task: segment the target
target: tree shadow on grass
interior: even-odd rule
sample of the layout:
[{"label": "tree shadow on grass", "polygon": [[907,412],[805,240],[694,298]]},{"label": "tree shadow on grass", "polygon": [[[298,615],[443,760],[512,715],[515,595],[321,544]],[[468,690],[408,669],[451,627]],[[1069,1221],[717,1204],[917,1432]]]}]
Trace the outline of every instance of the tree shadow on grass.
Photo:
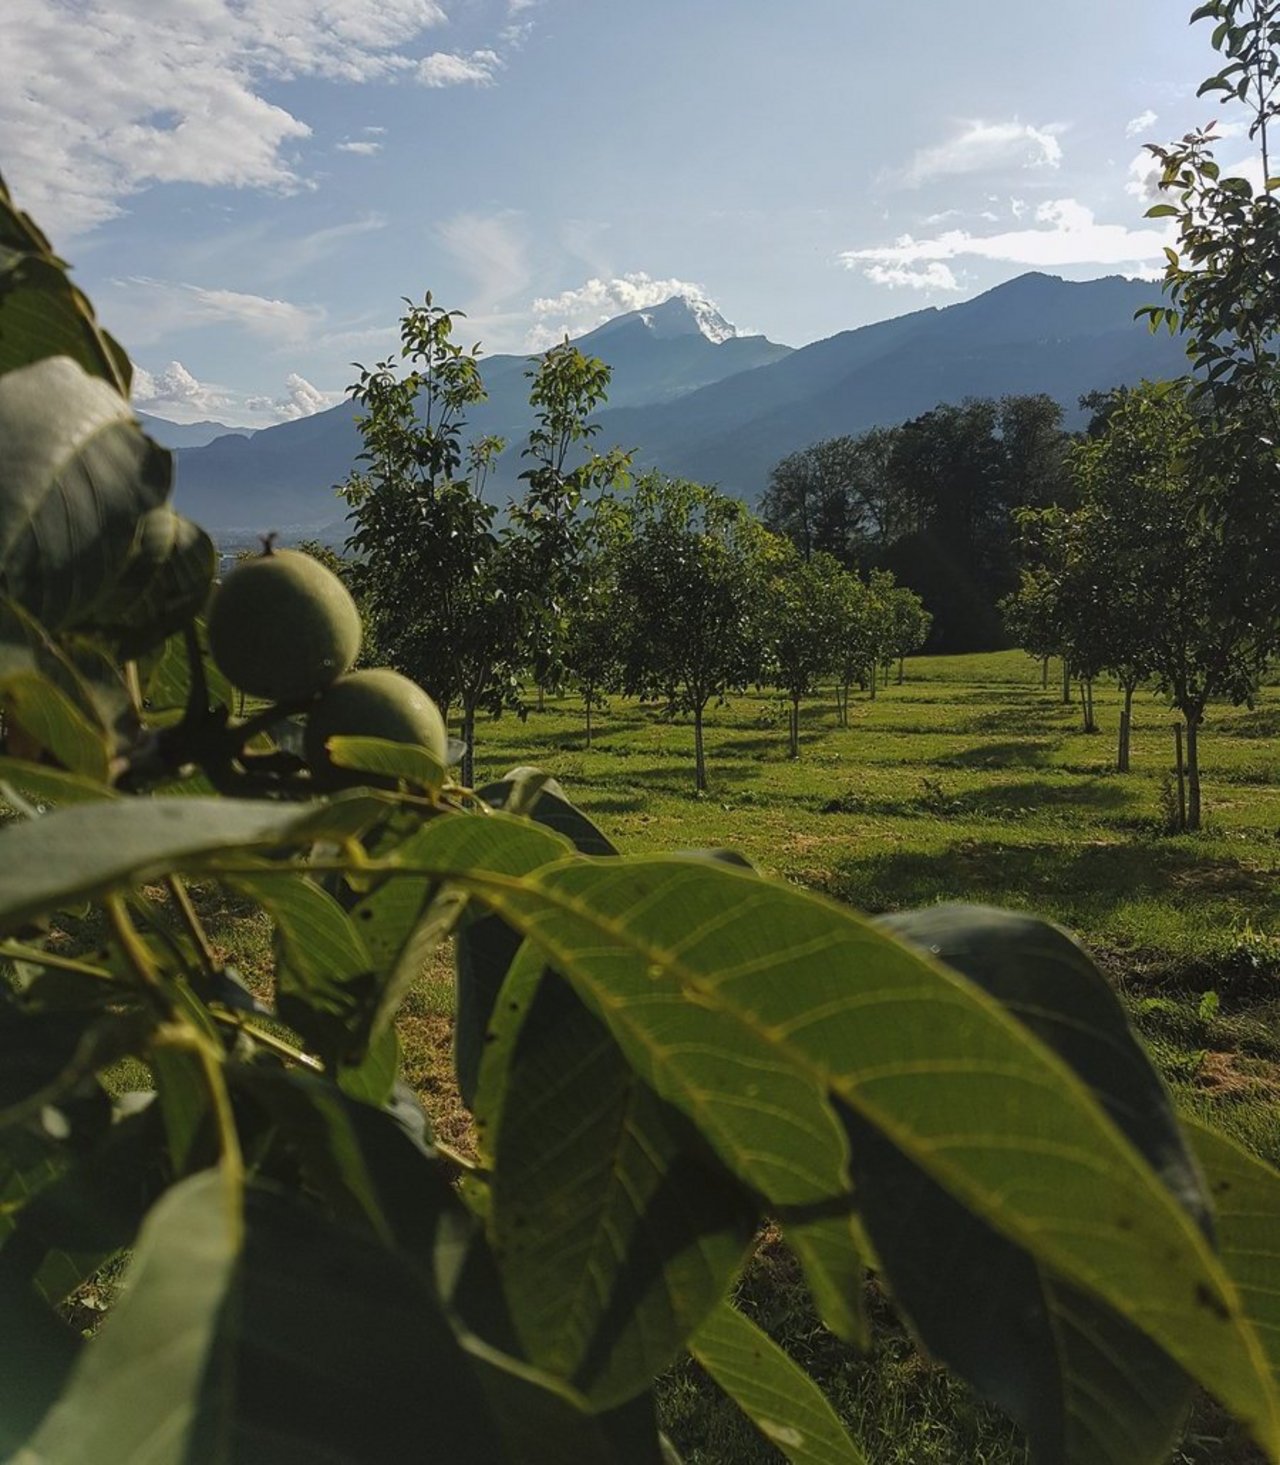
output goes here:
[{"label": "tree shadow on grass", "polygon": [[1005,707],[995,708],[974,718],[967,726],[977,734],[1033,735],[1063,731],[1064,715],[1073,716],[1072,710],[1059,703],[1045,700]]},{"label": "tree shadow on grass", "polygon": [[[653,764],[634,769],[626,767],[615,774],[597,778],[581,775],[575,776],[574,785],[584,800],[595,797],[587,790],[599,790],[601,798],[631,798],[631,790],[636,790],[636,798],[657,793],[693,794],[695,775],[694,753],[691,746],[686,760]],[[756,765],[749,763],[720,761],[710,752],[707,761],[707,770],[713,796],[725,786],[753,780],[759,774]]]},{"label": "tree shadow on grass", "polygon": [[952,767],[966,769],[992,769],[1046,767],[1050,765],[1052,753],[1058,745],[1057,740],[1042,739],[1035,740],[987,742],[930,760],[935,767]]},{"label": "tree shadow on grass", "polygon": [[1280,885],[1271,874],[1179,844],[1154,841],[1102,842],[1077,846],[962,840],[935,854],[911,851],[877,852],[853,856],[834,865],[829,891],[859,908],[874,912],[956,901],[1039,910],[1070,925],[1095,926],[1118,907],[1139,900],[1167,901],[1182,908],[1200,901],[1217,906],[1239,904],[1242,916],[1270,925],[1280,918]]},{"label": "tree shadow on grass", "polygon": [[816,812],[831,814],[863,814],[943,820],[950,818],[1012,820],[1060,810],[1104,815],[1129,811],[1132,800],[1132,791],[1113,779],[1097,778],[1077,783],[1050,783],[1029,780],[951,792],[928,777],[920,779],[918,791],[894,798],[863,795],[854,790],[820,803]]},{"label": "tree shadow on grass", "polygon": [[646,807],[647,799],[639,794],[628,797],[611,795],[597,796],[591,793],[588,786],[580,786],[580,796],[577,801],[584,812],[590,815],[619,815],[640,812]]},{"label": "tree shadow on grass", "polygon": [[1101,814],[1129,810],[1137,792],[1117,778],[1096,777],[1076,782],[1048,782],[1030,780],[995,785],[960,795],[958,801],[967,812],[1004,818],[1056,809],[1083,810]]}]

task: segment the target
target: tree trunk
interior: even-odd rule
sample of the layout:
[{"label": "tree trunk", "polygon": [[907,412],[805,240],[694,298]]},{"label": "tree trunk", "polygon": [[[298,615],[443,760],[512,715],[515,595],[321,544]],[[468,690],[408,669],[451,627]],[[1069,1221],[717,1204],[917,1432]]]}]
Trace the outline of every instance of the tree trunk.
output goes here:
[{"label": "tree trunk", "polygon": [[851,683],[846,681],[842,685],[838,692],[840,715],[840,726],[846,730],[849,726],[849,704],[851,692]]},{"label": "tree trunk", "polygon": [[1201,716],[1187,714],[1186,719],[1186,755],[1188,802],[1187,829],[1191,832],[1199,831],[1201,824],[1201,795],[1200,774],[1198,760],[1198,726]]},{"label": "tree trunk", "polygon": [[1091,734],[1097,731],[1093,708],[1092,685],[1092,678],[1080,678],[1080,692],[1083,721],[1083,731],[1087,734]]},{"label": "tree trunk", "polygon": [[474,788],[475,706],[470,704],[464,704],[462,735],[465,746],[462,762],[462,777],[463,785],[468,788]]},{"label": "tree trunk", "polygon": [[869,693],[872,700],[876,700],[878,683],[878,668],[873,664],[871,670],[869,681]]},{"label": "tree trunk", "polygon": [[793,695],[790,717],[790,757],[797,760],[799,756],[799,710],[800,700],[798,696]]},{"label": "tree trunk", "polygon": [[1066,658],[1062,660],[1062,701],[1064,705],[1070,705],[1073,699],[1071,689],[1071,671],[1069,663]]},{"label": "tree trunk", "polygon": [[1124,704],[1121,716],[1117,763],[1117,771],[1123,773],[1130,772],[1131,724],[1131,711],[1134,688],[1133,684],[1123,684]]},{"label": "tree trunk", "polygon": [[904,684],[905,674],[905,653],[899,657],[897,684],[901,686]]},{"label": "tree trunk", "polygon": [[698,703],[694,709],[695,741],[695,783],[697,792],[705,792],[707,788],[706,770],[703,731],[703,716],[704,704]]}]

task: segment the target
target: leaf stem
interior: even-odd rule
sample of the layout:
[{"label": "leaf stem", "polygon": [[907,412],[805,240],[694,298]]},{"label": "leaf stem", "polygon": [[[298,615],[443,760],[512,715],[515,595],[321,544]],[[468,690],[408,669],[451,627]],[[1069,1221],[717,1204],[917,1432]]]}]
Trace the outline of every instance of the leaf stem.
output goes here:
[{"label": "leaf stem", "polygon": [[65,957],[37,948],[31,948],[12,941],[0,942],[0,957],[70,972],[108,982],[113,980],[112,974],[108,971],[73,958]]},{"label": "leaf stem", "polygon": [[[238,1133],[223,1070],[223,1055],[208,1036],[184,1013],[167,989],[163,977],[130,917],[124,899],[116,893],[104,899],[107,917],[117,941],[148,995],[164,1015],[166,1028],[174,1045],[195,1053],[201,1066],[218,1130],[225,1172],[237,1195],[244,1179],[245,1169]],[[238,1235],[242,1225],[242,1218],[237,1207],[233,1222]]]},{"label": "leaf stem", "polygon": [[184,927],[194,943],[202,965],[208,975],[216,975],[221,966],[216,957],[184,882],[176,874],[165,878],[165,885],[174,902]]},{"label": "leaf stem", "polygon": [[315,1071],[323,1072],[324,1066],[320,1060],[284,1040],[249,1022],[237,1013],[210,1008],[209,1015],[214,1021],[245,1034],[255,1041],[279,1055]]}]

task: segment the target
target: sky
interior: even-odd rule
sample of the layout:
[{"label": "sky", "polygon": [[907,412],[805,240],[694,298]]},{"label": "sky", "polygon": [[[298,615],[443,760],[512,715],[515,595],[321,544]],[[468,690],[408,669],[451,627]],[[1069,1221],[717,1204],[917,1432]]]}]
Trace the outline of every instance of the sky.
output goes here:
[{"label": "sky", "polygon": [[[137,405],[171,419],[264,427],[340,401],[355,369],[392,353],[402,298],[425,295],[468,314],[459,334],[493,352],[531,352],[622,312],[686,293],[711,300],[738,328],[796,346],[916,308],[953,304],[1033,268],[1080,280],[1114,273],[1158,277],[1168,224],[1142,218],[1154,186],[1143,142],[1169,142],[1216,114],[1194,90],[1214,68],[1207,26],[1188,27],[1190,0],[901,0],[893,6],[856,0],[265,0],[0,0],[0,171],[17,201],[44,228],[135,363]],[[1227,166],[1248,155],[1250,145],[1229,126],[1218,156]]]}]

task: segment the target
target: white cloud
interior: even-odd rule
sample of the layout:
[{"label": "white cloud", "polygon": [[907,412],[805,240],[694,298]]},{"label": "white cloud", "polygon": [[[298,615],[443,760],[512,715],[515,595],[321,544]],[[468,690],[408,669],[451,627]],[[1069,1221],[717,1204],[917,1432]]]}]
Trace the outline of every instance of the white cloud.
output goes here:
[{"label": "white cloud", "polygon": [[532,309],[536,322],[527,339],[528,350],[541,351],[568,336],[583,334],[617,315],[658,305],[676,295],[713,304],[701,285],[673,278],[655,279],[642,271],[610,279],[592,278],[582,286],[553,297],[540,297],[533,302]]},{"label": "white cloud", "polygon": [[991,123],[974,120],[945,142],[917,151],[903,174],[902,182],[911,188],[944,177],[1006,171],[1012,168],[1059,168],[1063,156],[1056,134],[1061,130],[1056,126],[1040,128],[1015,122]]},{"label": "white cloud", "polygon": [[255,396],[247,398],[243,406],[248,412],[269,414],[277,421],[295,420],[314,415],[331,407],[343,400],[345,393],[320,390],[298,373],[291,373],[285,378],[286,394],[278,398]]},{"label": "white cloud", "polygon": [[214,415],[233,407],[233,398],[224,388],[200,382],[180,361],[172,361],[155,375],[135,364],[132,388],[132,399],[139,408],[174,421],[192,422]]},{"label": "white cloud", "polygon": [[156,374],[134,364],[132,400],[140,409],[179,423],[190,423],[210,418],[232,425],[262,426],[309,416],[333,406],[344,399],[344,392],[321,390],[296,372],[286,375],[284,393],[277,397],[261,395],[244,397],[220,385],[200,381],[182,362],[172,361]]},{"label": "white cloud", "polygon": [[1158,116],[1152,109],[1147,109],[1129,121],[1126,125],[1125,131],[1126,137],[1133,138],[1149,131],[1158,120]]},{"label": "white cloud", "polygon": [[382,144],[375,140],[349,140],[336,144],[337,151],[360,156],[375,156],[382,150]]},{"label": "white cloud", "polygon": [[111,282],[115,299],[110,310],[116,332],[136,347],[153,344],[172,332],[216,325],[233,325],[263,339],[282,344],[298,344],[310,336],[324,320],[324,310],[279,299],[223,289],[212,289],[190,284],[135,277]]},{"label": "white cloud", "polygon": [[440,88],[458,85],[490,85],[502,63],[500,56],[494,50],[477,50],[466,55],[444,52],[433,53],[419,61],[416,70],[416,79],[429,88]]},{"label": "white cloud", "polygon": [[968,257],[1013,263],[1035,268],[1052,268],[1076,265],[1137,266],[1161,258],[1164,246],[1172,241],[1170,230],[1153,227],[1133,231],[1122,225],[1098,223],[1091,209],[1072,198],[1047,201],[1035,210],[1036,226],[982,237],[963,230],[947,231],[931,239],[917,240],[906,234],[891,246],[845,251],[839,257],[847,268],[866,270],[875,266],[909,266]]},{"label": "white cloud", "polygon": [[0,48],[6,76],[22,82],[0,88],[0,153],[13,194],[57,240],[92,228],[119,213],[126,198],[156,181],[288,191],[304,182],[296,149],[312,133],[307,121],[264,96],[266,84],[309,77],[356,83],[415,76],[420,63],[408,50],[421,35],[447,19],[436,0],[4,0],[0,7]]},{"label": "white cloud", "polygon": [[953,292],[963,288],[950,267],[938,260],[922,266],[899,264],[870,263],[865,266],[866,277],[874,283],[890,288]]}]

